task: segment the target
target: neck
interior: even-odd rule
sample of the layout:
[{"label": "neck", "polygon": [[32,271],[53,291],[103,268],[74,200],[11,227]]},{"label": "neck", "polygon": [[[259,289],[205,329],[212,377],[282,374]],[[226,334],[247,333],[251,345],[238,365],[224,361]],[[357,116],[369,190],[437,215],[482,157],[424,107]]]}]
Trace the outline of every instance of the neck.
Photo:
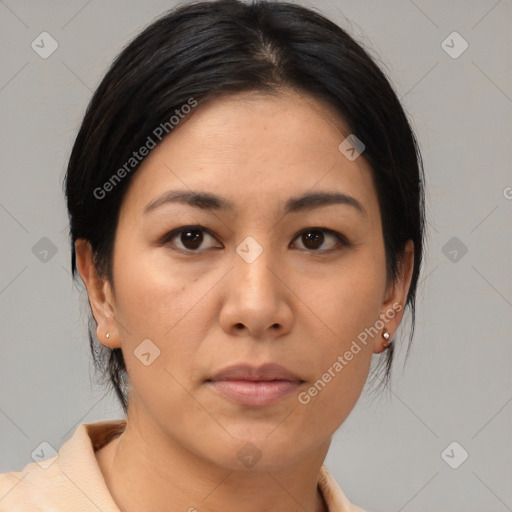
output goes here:
[{"label": "neck", "polygon": [[287,467],[277,469],[235,471],[221,467],[195,455],[175,441],[166,437],[154,427],[128,420],[126,428],[122,434],[96,453],[99,465],[110,493],[122,512],[133,512],[143,510],[202,512],[212,512],[220,510],[237,510],[241,512],[279,511],[296,512],[326,512],[327,508],[318,488],[318,474],[328,449],[329,443],[305,458]]}]

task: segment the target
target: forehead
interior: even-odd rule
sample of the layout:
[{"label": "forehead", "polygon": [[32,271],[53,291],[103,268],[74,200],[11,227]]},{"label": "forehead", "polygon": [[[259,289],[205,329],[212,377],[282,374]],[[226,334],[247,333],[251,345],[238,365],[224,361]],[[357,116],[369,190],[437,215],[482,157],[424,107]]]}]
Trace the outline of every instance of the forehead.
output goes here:
[{"label": "forehead", "polygon": [[339,146],[349,133],[329,106],[311,97],[292,92],[275,94],[247,93],[225,96],[202,103],[192,114],[187,117],[146,157],[132,180],[123,206],[140,212],[158,195],[168,190],[200,190],[227,197],[235,204],[251,202],[255,205],[286,202],[287,198],[303,195],[305,191],[331,190],[356,196],[370,212],[376,199],[370,167],[361,156],[352,162],[339,150]]}]

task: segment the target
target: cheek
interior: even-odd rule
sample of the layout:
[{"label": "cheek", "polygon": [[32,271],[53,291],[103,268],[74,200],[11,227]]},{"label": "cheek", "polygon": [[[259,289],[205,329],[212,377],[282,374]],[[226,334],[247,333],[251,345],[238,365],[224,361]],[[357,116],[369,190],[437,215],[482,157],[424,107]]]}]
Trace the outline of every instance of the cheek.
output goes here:
[{"label": "cheek", "polygon": [[[115,285],[117,298],[116,303],[116,317],[126,325],[129,338],[135,341],[137,337],[141,336],[160,339],[174,329],[178,325],[182,328],[181,320],[185,318],[188,313],[201,299],[204,294],[200,288],[194,284],[199,278],[190,273],[172,269],[171,262],[167,260],[165,252],[142,249],[131,251],[130,256],[120,257],[115,261]],[[120,243],[119,248],[124,244]]]},{"label": "cheek", "polygon": [[308,305],[322,322],[326,328],[337,341],[336,348],[341,349],[344,345],[377,320],[383,300],[386,282],[384,258],[378,251],[372,252],[368,247],[363,250],[355,252],[345,259],[326,276],[321,276],[314,281],[306,280],[298,293],[305,298]]},{"label": "cheek", "polygon": [[116,318],[119,324],[124,358],[131,387],[131,399],[142,402],[151,409],[153,415],[158,416],[158,408],[178,410],[190,407],[190,398],[183,390],[182,385],[188,386],[189,376],[195,362],[197,345],[205,335],[203,325],[195,318],[191,321],[197,305],[204,294],[194,282],[196,278],[170,272],[165,266],[157,265],[148,258],[134,258],[129,261],[125,260],[116,267]]},{"label": "cheek", "polygon": [[365,335],[364,329],[374,323],[374,308],[360,302],[353,296],[345,302],[343,297],[338,296],[340,307],[331,305],[322,310],[335,334],[316,338],[314,350],[309,350],[310,365],[314,368],[309,386],[298,396],[298,402],[305,410],[312,427],[333,433],[346,418],[357,402],[367,379],[373,353],[373,339]]},{"label": "cheek", "polygon": [[[116,261],[115,274],[116,306],[116,319],[119,326],[124,357],[129,377],[135,389],[153,394],[155,390],[172,388],[173,382],[170,376],[165,372],[165,368],[182,381],[190,373],[188,369],[194,364],[194,358],[198,343],[205,335],[206,326],[196,320],[194,314],[205,294],[203,283],[196,283],[199,278],[180,272],[171,272],[165,261],[157,261],[148,255],[132,253],[130,258],[120,258]],[[158,356],[147,367],[139,356],[148,352],[151,354],[145,359],[153,360],[153,354]]]},{"label": "cheek", "polygon": [[335,354],[330,359],[329,363],[325,365],[322,372],[318,374],[318,378],[314,381],[298,395],[297,400],[307,417],[309,422],[321,431],[326,430],[331,434],[343,423],[354,407],[360,395],[366,381],[371,360],[371,351],[363,347],[356,353],[351,352],[350,361],[346,355],[347,351]]},{"label": "cheek", "polygon": [[373,339],[370,329],[379,318],[385,282],[383,255],[367,251],[350,258],[332,274],[328,280],[322,280],[322,286],[317,287],[315,294],[309,294],[308,304],[321,320],[327,335],[315,337],[315,348],[309,353],[311,365],[314,369],[315,379],[311,387],[299,398],[299,402],[312,411],[317,411],[319,416],[328,417],[334,426],[345,419],[359,397],[367,378],[373,352]]}]

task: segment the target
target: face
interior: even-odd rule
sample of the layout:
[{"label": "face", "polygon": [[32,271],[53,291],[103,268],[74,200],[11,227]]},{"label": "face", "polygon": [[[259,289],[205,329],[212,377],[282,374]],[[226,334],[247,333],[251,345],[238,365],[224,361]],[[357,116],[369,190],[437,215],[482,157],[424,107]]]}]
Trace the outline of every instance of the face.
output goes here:
[{"label": "face", "polygon": [[98,324],[98,338],[112,347],[122,347],[131,386],[128,418],[174,445],[224,468],[241,469],[246,455],[259,457],[260,469],[284,467],[325,448],[358,399],[367,377],[372,353],[382,351],[382,324],[393,334],[401,316],[399,302],[403,305],[408,286],[386,286],[385,256],[378,200],[368,164],[360,157],[351,162],[338,148],[348,134],[324,104],[289,92],[273,96],[249,93],[216,99],[203,104],[148,155],[133,178],[121,208],[113,256],[113,277],[102,304],[94,301],[93,308]]}]

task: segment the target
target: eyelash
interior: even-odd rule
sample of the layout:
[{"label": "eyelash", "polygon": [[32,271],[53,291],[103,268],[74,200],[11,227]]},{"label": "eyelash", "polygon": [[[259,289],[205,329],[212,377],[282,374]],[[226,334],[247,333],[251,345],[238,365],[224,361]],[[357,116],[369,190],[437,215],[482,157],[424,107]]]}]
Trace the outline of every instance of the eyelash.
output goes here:
[{"label": "eyelash", "polygon": [[[317,254],[325,254],[341,250],[341,249],[352,245],[344,235],[328,228],[314,227],[310,227],[302,230],[294,236],[292,242],[305,234],[310,232],[321,233],[324,235],[329,235],[337,239],[337,243],[332,247],[328,249],[299,249],[299,250]],[[175,229],[166,234],[161,240],[161,245],[169,245],[175,237],[187,232],[200,232],[205,233],[215,239],[217,237],[208,229],[198,225],[191,225],[189,226],[183,226]],[[173,248],[173,250],[189,255],[203,252],[207,249],[200,250],[202,249]],[[209,249],[219,249],[223,247],[213,247]]]}]

